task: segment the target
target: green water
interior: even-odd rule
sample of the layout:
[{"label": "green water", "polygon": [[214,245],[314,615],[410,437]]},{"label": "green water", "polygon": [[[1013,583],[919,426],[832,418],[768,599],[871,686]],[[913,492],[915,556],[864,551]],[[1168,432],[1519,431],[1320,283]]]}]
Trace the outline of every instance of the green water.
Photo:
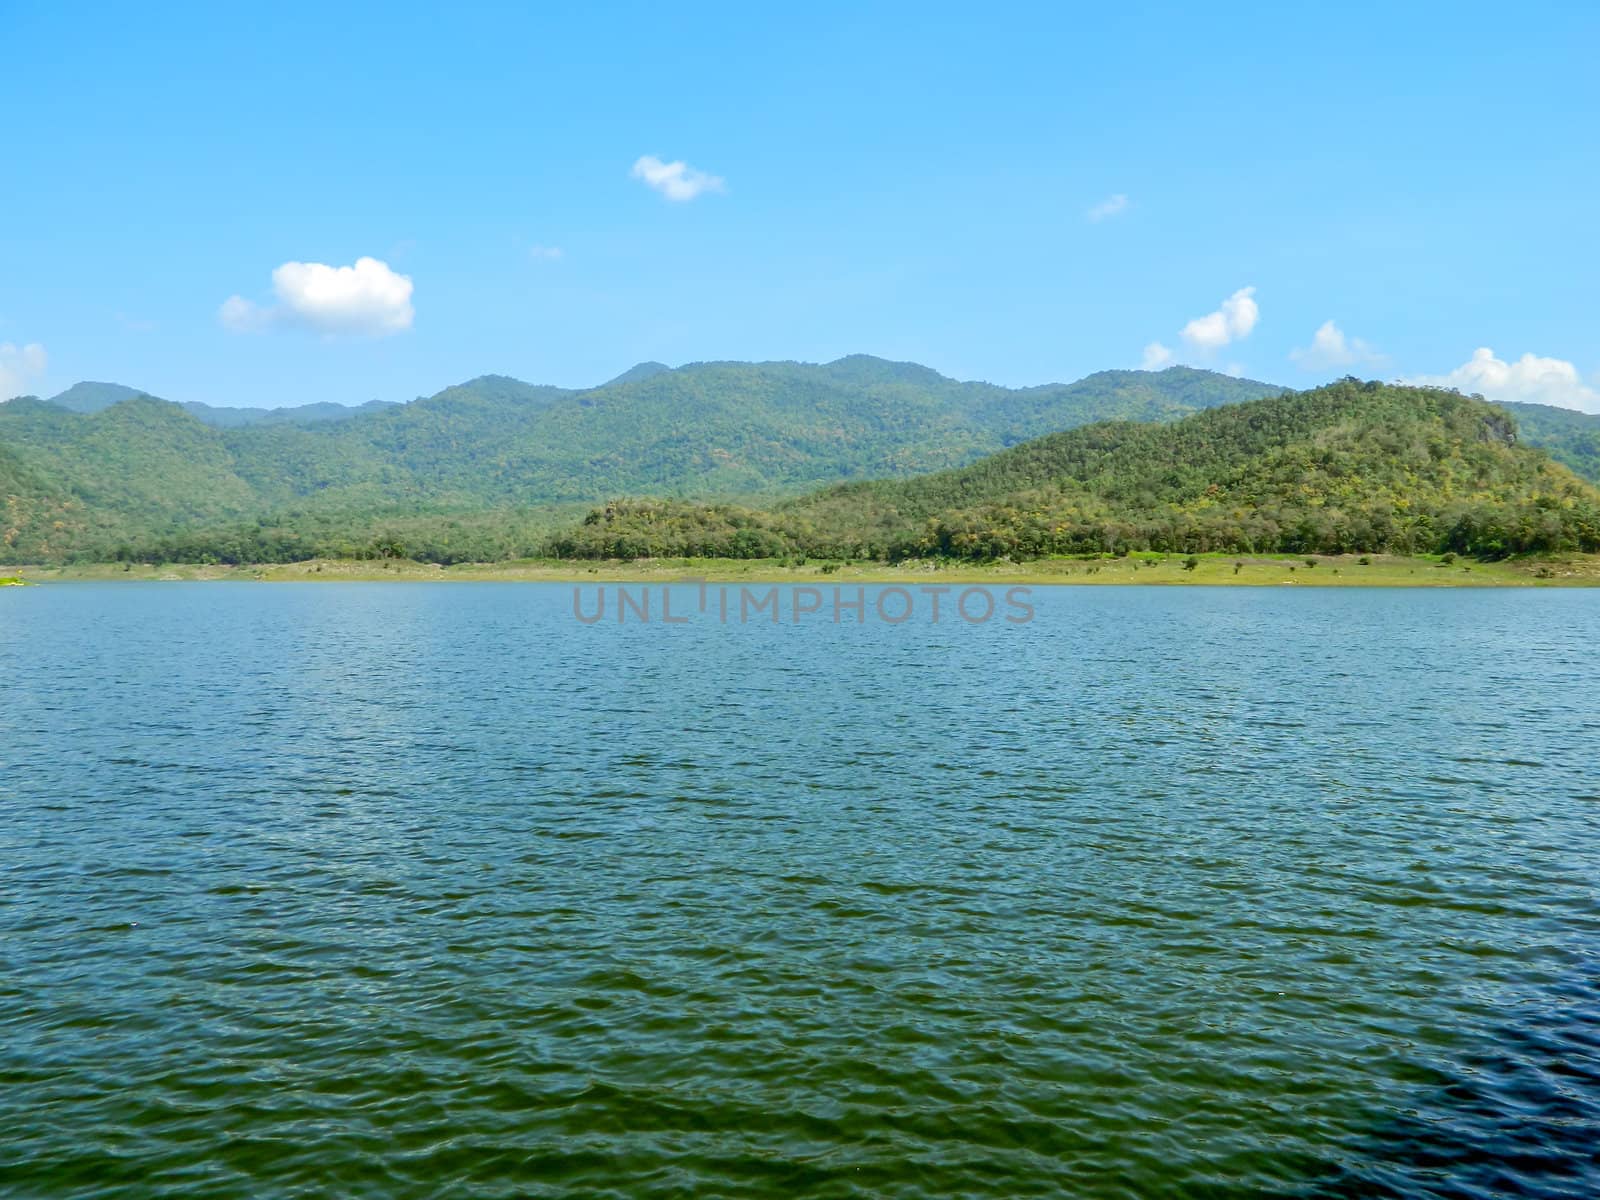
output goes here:
[{"label": "green water", "polygon": [[18,588],[0,607],[0,1195],[21,1196],[363,1197],[1600,1195],[1600,791],[1593,760],[1600,737],[1600,611],[1590,593],[1040,589],[1031,624],[581,625],[564,586],[190,585]]}]

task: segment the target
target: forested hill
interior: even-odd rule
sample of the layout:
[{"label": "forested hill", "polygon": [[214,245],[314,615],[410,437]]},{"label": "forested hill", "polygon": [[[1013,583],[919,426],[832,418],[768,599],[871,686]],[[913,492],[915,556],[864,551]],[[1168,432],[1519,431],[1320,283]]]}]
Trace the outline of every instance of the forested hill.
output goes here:
[{"label": "forested hill", "polygon": [[1247,552],[1454,551],[1490,556],[1532,551],[1600,548],[1600,493],[1542,452],[1518,444],[1515,421],[1505,410],[1452,392],[1346,380],[1326,387],[1202,412],[1168,425],[1105,423],[1045,436],[963,467],[914,479],[837,485],[765,512],[645,501],[615,503],[550,541],[551,552],[575,557],[695,554],[999,558],[1138,549]]},{"label": "forested hill", "polygon": [[[1179,367],[1156,376],[1140,371],[1105,371],[1071,385],[1051,385],[1015,390],[957,383],[924,368],[858,356],[818,367],[795,364],[694,364],[681,369],[690,378],[706,372],[729,374],[728,369],[806,373],[891,393],[896,385],[920,380],[923,387],[955,397],[958,411],[977,405],[976,422],[1005,445],[1045,432],[1100,420],[1164,421],[1220,404],[1278,394],[1285,389]],[[1518,419],[1520,441],[1541,448],[1591,482],[1600,483],[1600,415],[1539,404],[1505,402]],[[398,405],[376,400],[352,406],[324,402],[275,408],[218,406],[192,401],[180,405],[202,422],[226,430],[261,424],[302,425],[342,420]],[[121,384],[85,381],[49,398],[48,403],[78,413],[94,413],[147,393]],[[672,373],[672,368],[658,362],[642,362],[588,394]],[[577,396],[580,392],[535,388],[508,378],[491,376],[462,385],[467,391],[529,388],[531,392]]]},{"label": "forested hill", "polygon": [[142,390],[117,383],[89,381],[83,381],[49,398],[46,402],[60,408],[79,413],[92,413],[101,411],[120,401],[132,399],[145,394]]},{"label": "forested hill", "polygon": [[[373,400],[357,406],[348,406],[331,403],[318,403],[274,408],[213,406],[202,402],[184,402],[180,406],[204,423],[223,428],[234,428],[257,424],[303,424],[344,419],[375,410],[394,406],[387,402]],[[100,412],[119,402],[149,395],[146,391],[116,383],[82,381],[48,399],[46,403],[72,412],[88,414]]]},{"label": "forested hill", "polygon": [[1520,437],[1525,444],[1546,449],[1554,459],[1566,465],[1583,478],[1600,484],[1600,415],[1545,405],[1526,403],[1507,403],[1503,405],[1517,418]]},{"label": "forested hill", "polygon": [[[602,387],[578,392],[489,375],[407,404],[343,412],[340,420],[283,418],[219,428],[217,420],[109,384],[81,385],[52,402],[23,397],[0,405],[0,443],[14,460],[0,552],[10,562],[76,556],[354,552],[379,541],[393,548],[395,520],[406,519],[416,553],[445,559],[526,550],[526,539],[476,536],[496,523],[483,515],[594,501],[621,494],[776,499],[840,480],[904,476],[961,465],[1039,434],[1108,418],[1161,420],[1282,391],[1274,386],[1186,368],[1101,373],[1071,384],[1016,389],[951,380],[925,367],[855,355],[829,364],[765,363],[642,364]],[[270,549],[258,533],[271,529]]]}]

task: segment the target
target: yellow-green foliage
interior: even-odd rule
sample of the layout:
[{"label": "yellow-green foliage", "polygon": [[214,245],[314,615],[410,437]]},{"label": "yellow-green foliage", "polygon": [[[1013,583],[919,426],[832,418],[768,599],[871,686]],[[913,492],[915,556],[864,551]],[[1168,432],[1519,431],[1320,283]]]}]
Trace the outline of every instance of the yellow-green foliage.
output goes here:
[{"label": "yellow-green foliage", "polygon": [[627,494],[711,499],[778,498],[842,480],[905,476],[965,464],[1030,436],[1112,416],[1145,420],[1171,419],[1207,406],[1277,393],[1273,386],[1180,367],[1161,372],[1107,372],[1075,383],[1018,390],[948,379],[924,367],[858,356],[831,363],[702,363],[674,370],[639,370],[599,388],[573,391],[488,376],[411,403],[365,411],[336,420],[276,420],[201,406],[186,409],[105,384],[75,389],[79,412],[24,398],[0,405],[0,444],[71,512],[61,518],[40,500],[13,506],[11,548],[0,544],[0,560],[121,557],[275,561],[319,555],[503,556],[530,552],[550,530],[549,514]]},{"label": "yellow-green foliage", "polygon": [[[1490,557],[1527,552],[1600,549],[1600,494],[1542,453],[1518,445],[1514,421],[1503,409],[1448,391],[1345,380],[1319,389],[1205,411],[1170,425],[1107,423],[1046,436],[962,468],[913,479],[840,486],[741,520],[780,538],[786,553],[883,557],[1033,558],[1045,555],[1138,550],[1247,553],[1458,552]],[[612,525],[634,537],[633,549],[649,552],[636,511],[624,506],[590,518],[591,531],[570,542],[552,541],[553,552],[581,554],[605,542]],[[694,525],[693,513],[677,511],[667,529]],[[712,552],[733,554],[731,544],[722,544]]]}]

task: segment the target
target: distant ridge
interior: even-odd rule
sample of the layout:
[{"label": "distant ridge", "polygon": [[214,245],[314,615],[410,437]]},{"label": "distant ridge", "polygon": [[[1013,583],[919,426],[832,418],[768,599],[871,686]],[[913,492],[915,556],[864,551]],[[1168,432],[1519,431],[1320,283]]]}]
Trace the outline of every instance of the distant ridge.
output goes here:
[{"label": "distant ridge", "polygon": [[1018,389],[951,379],[923,366],[855,354],[823,365],[796,362],[641,364],[624,381],[580,391],[530,384],[502,375],[485,375],[409,403],[243,410],[160,401],[119,385],[78,391],[75,402],[99,408],[84,413],[39,400],[0,404],[0,446],[11,452],[17,491],[38,495],[1,513],[0,562],[154,554],[175,561],[260,559],[401,552],[439,561],[515,556],[538,545],[556,514],[623,495],[775,501],[839,481],[906,477],[963,465],[1038,435],[1102,420],[1168,421],[1199,410],[1282,393],[1275,385],[1192,369],[1104,372],[1074,383]]},{"label": "distant ridge", "polygon": [[55,396],[48,398],[47,402],[70,411],[82,413],[98,412],[120,401],[134,398],[145,393],[139,389],[112,382],[80,381]]},{"label": "distant ridge", "polygon": [[1552,457],[1583,477],[1600,483],[1600,415],[1564,408],[1538,404],[1509,402],[1501,405],[1516,416],[1521,440],[1525,444],[1545,449]]},{"label": "distant ridge", "polygon": [[235,408],[208,405],[201,402],[185,402],[180,406],[202,421],[219,428],[237,428],[251,425],[302,424],[345,420],[358,415],[395,407],[396,403],[374,399],[357,406],[347,406],[329,402],[322,402],[279,408]]},{"label": "distant ridge", "polygon": [[[392,402],[372,400],[358,406],[348,406],[325,402],[275,408],[214,406],[199,402],[186,402],[179,405],[207,424],[220,428],[236,428],[255,424],[302,423],[345,419],[362,413],[393,406]],[[101,412],[117,403],[152,394],[143,390],[112,382],[82,381],[43,402],[77,413],[90,414]]]},{"label": "distant ridge", "polygon": [[641,381],[671,370],[666,364],[654,361],[645,361],[635,365],[601,386],[609,387]]},{"label": "distant ridge", "polygon": [[[1063,385],[1077,390],[1080,396],[1094,390],[1102,397],[1093,411],[1084,410],[1078,423],[1096,419],[1169,420],[1214,405],[1217,393],[1215,372],[1173,366],[1157,373],[1127,370],[1099,371],[1071,385],[1049,384],[1007,390],[1006,408],[1017,424],[1001,434],[1003,444],[1014,444],[1027,435],[1046,431]],[[1590,482],[1600,482],[1600,415],[1533,403],[1507,402],[1501,405],[1517,415],[1522,443],[1542,449]],[[393,402],[373,400],[354,406],[325,402],[275,408],[215,406],[193,401],[180,405],[202,422],[226,430],[258,425],[307,424],[344,419],[400,406]],[[954,383],[921,364],[888,361],[868,355],[853,355],[810,368],[845,386],[881,387],[895,382],[936,388]],[[122,401],[151,393],[116,382],[82,381],[43,402],[78,413],[98,413]],[[542,403],[572,390],[526,384],[505,375],[485,375],[439,393],[440,398],[461,394],[461,389],[526,389]],[[644,361],[590,392],[645,382],[675,370],[660,362]],[[810,364],[693,363],[679,369],[692,372],[720,366],[782,366],[804,368]],[[1272,385],[1241,380],[1251,398],[1275,393]],[[1038,400],[1036,411],[1028,412],[1032,397]],[[1243,396],[1229,396],[1225,402],[1234,402]]]}]

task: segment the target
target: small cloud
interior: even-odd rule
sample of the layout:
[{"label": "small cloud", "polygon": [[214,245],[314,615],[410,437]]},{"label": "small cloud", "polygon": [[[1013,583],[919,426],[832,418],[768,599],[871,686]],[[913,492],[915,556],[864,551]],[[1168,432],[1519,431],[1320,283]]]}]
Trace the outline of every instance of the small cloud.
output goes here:
[{"label": "small cloud", "polygon": [[1259,308],[1253,297],[1256,289],[1252,286],[1240,289],[1224,300],[1216,311],[1189,321],[1180,332],[1180,336],[1191,345],[1204,350],[1214,350],[1249,336],[1259,319]]},{"label": "small cloud", "polygon": [[222,325],[235,332],[257,332],[277,326],[299,327],[326,334],[382,336],[410,329],[414,318],[412,279],[391,270],[385,262],[364,256],[351,266],[335,267],[319,263],[286,262],[271,273],[277,304],[264,307],[235,294],[222,304],[218,315]]},{"label": "small cloud", "polygon": [[31,343],[19,346],[6,342],[0,344],[0,401],[26,393],[31,382],[44,374],[48,364],[48,356],[43,346],[37,343]]},{"label": "small cloud", "polygon": [[121,327],[129,332],[140,334],[154,332],[158,327],[158,323],[153,320],[135,318],[118,311],[115,315],[115,320]]},{"label": "small cloud", "polygon": [[639,158],[632,167],[631,176],[638,179],[670,200],[682,202],[691,200],[706,192],[723,192],[727,189],[722,178],[691,167],[683,161],[665,162],[652,154]]},{"label": "small cloud", "polygon": [[1446,374],[1417,376],[1404,382],[1456,388],[1464,392],[1481,394],[1488,400],[1537,403],[1600,414],[1600,392],[1584,383],[1575,365],[1570,362],[1526,353],[1513,363],[1498,359],[1490,347],[1477,348],[1469,360]]},{"label": "small cloud", "polygon": [[1289,358],[1306,370],[1319,370],[1360,365],[1377,365],[1385,361],[1384,356],[1378,353],[1361,338],[1348,338],[1333,320],[1327,320],[1316,330],[1310,346],[1290,350]]},{"label": "small cloud", "polygon": [[1097,223],[1119,215],[1126,211],[1130,205],[1127,195],[1118,193],[1110,196],[1086,210],[1086,217],[1090,222]]},{"label": "small cloud", "polygon": [[219,308],[218,317],[221,324],[234,333],[249,333],[263,331],[271,324],[271,312],[238,295],[228,297]]},{"label": "small cloud", "polygon": [[564,256],[564,252],[560,247],[539,245],[529,247],[529,257],[537,261],[550,261],[561,260]]},{"label": "small cloud", "polygon": [[1174,355],[1170,349],[1158,341],[1150,342],[1144,349],[1141,364],[1142,369],[1149,371],[1158,371],[1174,364]]}]

